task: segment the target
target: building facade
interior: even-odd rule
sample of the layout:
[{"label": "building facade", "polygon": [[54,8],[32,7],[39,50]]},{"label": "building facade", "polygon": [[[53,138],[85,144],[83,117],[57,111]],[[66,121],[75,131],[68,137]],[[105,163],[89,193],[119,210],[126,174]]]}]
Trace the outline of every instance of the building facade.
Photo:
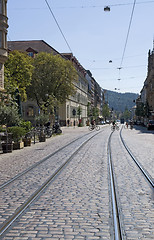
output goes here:
[{"label": "building facade", "polygon": [[[52,53],[54,55],[60,54],[57,51],[44,41],[42,40],[32,40],[30,41],[8,41],[8,50],[9,52],[15,50],[23,52],[27,52],[27,53],[30,57],[35,58],[36,54],[37,54],[40,52]],[[31,121],[34,125],[35,121],[35,116],[38,116],[40,112],[39,108],[35,101],[29,100],[25,101],[27,102],[22,102],[22,116],[25,121]]]},{"label": "building facade", "polygon": [[[61,125],[64,125],[69,123],[69,125],[74,126],[78,125],[79,123],[85,126],[87,121],[87,116],[88,96],[88,81],[86,78],[86,71],[76,58],[70,53],[63,53],[62,55],[67,59],[72,62],[77,72],[78,76],[78,81],[74,83],[76,89],[76,93],[72,96],[69,97],[66,101],[66,103],[62,105],[60,110],[59,108],[59,113],[60,121]],[[61,120],[62,118],[61,114],[66,111],[66,120],[64,121]],[[80,108],[80,112],[79,110]]]},{"label": "building facade", "polygon": [[149,113],[149,117],[150,119],[154,119],[154,48],[153,51],[150,51],[149,49],[148,60],[148,72],[147,77],[145,82],[146,88],[146,95],[148,107],[149,109],[148,108]]},{"label": "building facade", "polygon": [[140,93],[140,95],[138,99],[136,101],[136,111],[137,117],[145,126],[149,119],[153,119],[154,121],[154,47],[153,50],[148,52],[148,63],[147,76],[144,82],[144,85]]},{"label": "building facade", "polygon": [[[56,121],[57,120],[60,122],[61,126],[65,126],[69,121],[69,125],[78,125],[79,123],[79,119],[82,123],[82,125],[85,125],[87,120],[87,115],[88,93],[88,82],[85,77],[86,73],[85,69],[84,69],[78,61],[72,54],[68,53],[64,53],[62,54],[57,51],[44,41],[42,40],[36,40],[32,41],[9,41],[8,43],[8,47],[9,51],[17,50],[20,51],[26,52],[29,56],[33,57],[40,52],[44,52],[51,53],[54,55],[59,55],[67,61],[71,61],[77,71],[78,77],[78,81],[74,83],[76,91],[75,95],[68,98],[64,104],[57,108],[55,113],[56,117]],[[28,100],[27,102],[23,102],[22,105],[22,115],[24,119],[24,120],[28,120],[34,123],[34,117],[38,115],[39,114],[39,110],[37,104],[33,101]],[[79,114],[78,116],[78,109],[80,106],[81,112],[80,116]]]},{"label": "building facade", "polygon": [[8,26],[7,9],[7,0],[0,0],[0,91],[3,91],[4,89],[4,64],[7,59],[7,30]]}]

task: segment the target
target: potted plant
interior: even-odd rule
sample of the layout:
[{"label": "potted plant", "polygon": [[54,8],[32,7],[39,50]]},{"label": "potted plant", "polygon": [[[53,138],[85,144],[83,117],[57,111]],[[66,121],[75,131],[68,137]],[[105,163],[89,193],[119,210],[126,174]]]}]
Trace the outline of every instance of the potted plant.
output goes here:
[{"label": "potted plant", "polygon": [[1,136],[1,139],[2,143],[1,144],[3,153],[8,153],[12,152],[13,148],[12,138],[12,134],[6,133],[5,131],[4,135]]},{"label": "potted plant", "polygon": [[22,139],[22,140],[24,143],[24,147],[31,146],[31,137],[32,123],[29,121],[21,121],[20,123],[20,127],[23,127],[25,130],[25,134]]},{"label": "potted plant", "polygon": [[24,136],[26,131],[25,130],[23,127],[15,126],[11,127],[8,127],[8,132],[11,133],[12,133],[13,146],[13,150],[20,149],[24,147],[24,142],[22,141],[22,137]]},{"label": "potted plant", "polygon": [[3,153],[13,152],[12,151],[13,147],[12,140],[12,134],[8,134],[8,130],[7,132],[8,126],[11,126],[19,122],[19,116],[17,107],[13,104],[10,105],[6,105],[2,102],[0,102],[0,124],[1,126],[5,126],[5,133],[3,137],[2,138],[2,147]]},{"label": "potted plant", "polygon": [[41,114],[35,118],[36,122],[36,124],[40,126],[40,132],[38,138],[39,136],[39,142],[45,142],[46,140],[46,134],[44,132],[44,126],[49,120],[49,116],[45,114]]}]

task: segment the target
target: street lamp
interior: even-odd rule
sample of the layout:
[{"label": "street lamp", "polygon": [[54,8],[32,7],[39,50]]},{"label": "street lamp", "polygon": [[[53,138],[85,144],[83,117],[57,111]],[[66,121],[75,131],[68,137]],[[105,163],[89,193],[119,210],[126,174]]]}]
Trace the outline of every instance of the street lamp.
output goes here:
[{"label": "street lamp", "polygon": [[110,11],[110,7],[109,6],[105,6],[104,9],[105,12],[109,12]]}]

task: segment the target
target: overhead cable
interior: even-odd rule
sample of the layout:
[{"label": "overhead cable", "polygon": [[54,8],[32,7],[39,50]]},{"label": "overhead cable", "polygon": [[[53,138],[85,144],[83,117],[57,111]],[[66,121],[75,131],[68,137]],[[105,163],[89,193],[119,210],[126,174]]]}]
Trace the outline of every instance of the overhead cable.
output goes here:
[{"label": "overhead cable", "polygon": [[72,51],[69,44],[68,45],[68,41],[67,41],[65,36],[64,35],[64,34],[61,29],[59,24],[58,23],[58,22],[49,4],[47,0],[45,0],[46,3],[49,9],[49,10],[53,17],[57,25],[59,30],[60,30],[60,32],[62,35],[68,47],[72,54]]},{"label": "overhead cable", "polygon": [[[88,8],[104,8],[104,5],[93,5],[89,6],[91,5],[87,6],[85,4],[85,6],[83,5],[81,6],[69,6],[71,7],[66,6],[62,7],[64,6],[60,7],[58,7],[56,8],[63,9],[68,8],[66,9],[70,8],[72,9],[83,8],[81,9]],[[109,7],[115,7],[124,6],[131,5],[134,3],[120,3],[118,4],[108,4]],[[152,1],[146,1],[138,2],[135,4],[143,4],[154,3],[154,0],[150,0]]]},{"label": "overhead cable", "polygon": [[120,70],[122,67],[122,65],[125,53],[128,40],[130,30],[133,17],[134,10],[135,8],[136,0],[134,0],[132,11],[130,20],[127,34],[125,43],[123,52],[121,61],[120,66],[118,69]]}]

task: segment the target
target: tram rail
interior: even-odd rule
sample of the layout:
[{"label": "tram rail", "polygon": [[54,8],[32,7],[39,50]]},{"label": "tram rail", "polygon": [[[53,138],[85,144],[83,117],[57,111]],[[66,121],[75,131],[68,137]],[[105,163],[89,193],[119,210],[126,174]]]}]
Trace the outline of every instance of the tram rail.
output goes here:
[{"label": "tram rail", "polygon": [[[83,137],[91,135],[88,139],[84,139],[84,140],[70,155],[52,174],[42,183],[40,187],[39,187],[28,196],[30,197],[25,198],[23,202],[16,210],[16,211],[3,222],[0,228],[0,235],[1,237],[16,220],[19,216],[23,214],[26,209],[41,195],[43,191],[45,191],[48,186],[52,183],[61,172],[85,145],[87,143],[93,138],[97,135],[103,131],[99,131],[94,134],[89,133],[83,136]],[[113,169],[113,165],[112,161],[114,160],[114,154],[112,157],[111,140],[112,136],[116,133],[112,132],[111,132],[108,139],[107,146],[107,152],[108,166],[110,181],[110,189],[109,189],[111,196],[110,201],[111,199],[112,205],[112,212],[114,231],[113,229],[114,235],[114,239],[117,240],[125,240],[126,238],[124,224],[122,216],[121,218],[122,211],[120,203],[117,201],[120,199],[119,194],[117,186],[115,185],[117,182],[115,178],[115,172],[114,174],[115,169]],[[24,171],[17,177],[13,180],[1,188],[2,190],[9,185],[9,184],[18,179],[25,174],[29,172],[34,168],[44,162],[57,153],[60,152],[68,146],[71,146],[71,144],[77,142],[75,141],[82,139],[79,137],[56,151],[53,153],[49,155],[36,164],[35,164],[28,169]],[[120,134],[120,138],[124,146],[126,145],[122,137],[122,130],[121,128]],[[126,147],[125,147],[127,151],[133,160],[135,158],[132,153],[130,154]],[[151,183],[150,183],[153,187],[153,182],[151,178],[152,185]],[[125,151],[124,147],[122,151]],[[139,165],[136,162],[137,166]],[[140,170],[143,172],[141,169]]]},{"label": "tram rail", "polygon": [[[123,223],[121,219],[121,210],[118,201],[119,197],[117,192],[116,191],[116,187],[115,183],[116,181],[114,172],[113,167],[113,163],[112,163],[114,156],[114,154],[112,157],[111,144],[111,139],[114,132],[111,132],[111,133],[108,140],[108,147],[107,152],[109,169],[110,183],[111,200],[112,204],[113,225],[114,227],[114,239],[117,240],[121,240],[126,239],[125,236],[125,231],[123,228]],[[120,138],[123,145],[133,160],[144,175],[152,187],[154,187],[153,179],[152,178],[145,168],[144,168],[134,156],[126,144],[122,136],[121,131],[122,133],[122,129],[121,127],[120,134]]]},{"label": "tram rail", "polygon": [[133,160],[141,171],[152,187],[154,187],[154,182],[152,177],[148,172],[142,165],[139,161],[133,154],[127,145],[122,136],[122,129],[121,127],[120,133],[120,137],[123,144],[125,148]]},{"label": "tram rail", "polygon": [[111,133],[108,140],[108,147],[107,152],[109,168],[110,184],[111,195],[112,207],[113,215],[114,231],[114,239],[117,240],[122,240],[122,228],[121,228],[119,212],[117,198],[117,194],[115,188],[115,184],[113,168],[112,163],[111,146],[111,139],[113,132],[111,132]]},{"label": "tram rail", "polygon": [[[78,147],[64,163],[54,171],[54,172],[38,189],[34,192],[17,208],[14,213],[10,216],[1,224],[0,229],[0,236],[5,232],[20,215],[24,212],[37,197],[41,194],[56,177],[66,166],[73,158],[84,146],[85,144],[97,135],[101,133],[103,131],[100,131],[92,135],[89,133],[83,136],[84,137],[88,135],[90,135],[91,136],[78,146]],[[1,190],[3,190],[10,184],[32,170],[37,166],[44,162],[48,159],[55,155],[56,153],[60,152],[65,148],[69,146],[73,143],[80,139],[81,139],[81,136],[70,143],[59,149],[45,158],[40,161],[24,171],[16,176],[17,177],[13,178],[9,181],[1,186]]]},{"label": "tram rail", "polygon": [[70,142],[57,150],[52,153],[48,155],[44,158],[32,165],[28,168],[23,171],[7,181],[0,185],[0,190],[4,188],[19,178],[30,171],[38,166],[61,151],[69,146],[73,143],[75,142],[83,137],[87,136],[91,134],[91,133],[91,132],[84,135],[81,137],[79,137]]}]

